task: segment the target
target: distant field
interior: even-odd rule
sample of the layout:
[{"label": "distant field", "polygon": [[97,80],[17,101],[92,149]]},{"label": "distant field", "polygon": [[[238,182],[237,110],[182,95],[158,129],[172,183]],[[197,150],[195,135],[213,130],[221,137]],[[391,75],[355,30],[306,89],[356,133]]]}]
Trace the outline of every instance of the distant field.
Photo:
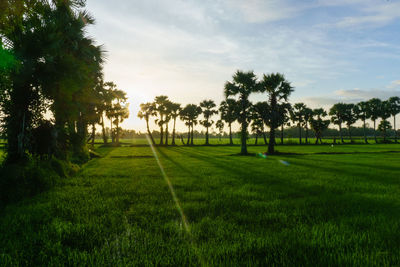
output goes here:
[{"label": "distant field", "polygon": [[[53,190],[15,205],[9,205],[0,215],[0,264],[23,265],[28,262],[35,266],[86,265],[222,265],[335,266],[400,266],[400,145],[373,145],[278,146],[278,151],[287,153],[276,156],[236,156],[240,147],[217,146],[213,147],[160,147],[155,151],[173,188],[189,228],[187,232],[171,193],[149,146],[110,148],[102,147],[97,150],[104,157],[90,161],[77,176],[65,180]],[[265,151],[264,147],[251,146],[248,150],[254,154]]]}]

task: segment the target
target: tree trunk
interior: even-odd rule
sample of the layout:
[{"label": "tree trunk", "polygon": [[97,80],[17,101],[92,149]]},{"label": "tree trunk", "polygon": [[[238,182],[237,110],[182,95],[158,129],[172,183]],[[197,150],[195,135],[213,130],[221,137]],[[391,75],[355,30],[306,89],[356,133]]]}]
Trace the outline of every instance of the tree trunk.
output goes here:
[{"label": "tree trunk", "polygon": [[266,146],[268,143],[265,131],[263,131],[263,135],[264,143]]},{"label": "tree trunk", "polygon": [[375,143],[377,143],[376,130],[375,131],[376,125],[376,120],[374,120],[374,135]]},{"label": "tree trunk", "polygon": [[92,148],[94,148],[95,138],[95,123],[93,123],[92,126],[92,143],[91,144]]},{"label": "tree trunk", "polygon": [[113,127],[112,118],[110,118],[110,131],[112,142],[113,144],[115,141],[115,136],[113,132]]},{"label": "tree trunk", "polygon": [[306,122],[305,127],[305,131],[306,129],[305,134],[305,143],[308,144],[308,126]]},{"label": "tree trunk", "polygon": [[301,131],[301,126],[300,125],[298,126],[299,130],[299,144],[302,144]]},{"label": "tree trunk", "polygon": [[174,119],[173,128],[172,141],[172,145],[175,145],[175,132],[176,120],[176,116]]},{"label": "tree trunk", "polygon": [[284,126],[282,123],[281,128],[281,144],[283,144],[284,140]]},{"label": "tree trunk", "polygon": [[350,139],[350,143],[353,143],[351,132],[351,128],[350,130],[351,126],[349,124],[348,129]]},{"label": "tree trunk", "polygon": [[185,145],[184,138],[183,139],[183,134],[180,135],[180,136],[182,144]]},{"label": "tree trunk", "polygon": [[275,129],[276,128],[272,127],[270,129],[270,134],[268,148],[268,154],[272,154],[276,151],[274,151],[275,139]]},{"label": "tree trunk", "polygon": [[242,124],[241,135],[241,154],[244,155],[248,153],[247,150],[247,137],[246,139],[247,131],[247,122],[243,122]]},{"label": "tree trunk", "polygon": [[189,123],[188,130],[188,136],[187,143],[185,144],[189,145],[190,144],[191,130],[190,124]]},{"label": "tree trunk", "polygon": [[192,124],[191,137],[191,145],[194,145],[194,128]]},{"label": "tree trunk", "polygon": [[396,123],[396,116],[395,115],[393,116],[394,122],[394,129],[393,127],[394,131],[395,143],[397,143],[397,138]]},{"label": "tree trunk", "polygon": [[256,134],[255,137],[255,145],[257,145],[258,141],[258,134]]},{"label": "tree trunk", "polygon": [[165,140],[165,144],[167,147],[168,143],[168,133],[169,135],[168,128],[168,121],[166,124]]},{"label": "tree trunk", "polygon": [[209,130],[208,132],[209,128],[207,126],[206,129],[206,143],[204,144],[209,145]]},{"label": "tree trunk", "polygon": [[116,123],[116,144],[119,145],[119,141],[120,137],[119,134],[120,136],[119,127],[119,119],[117,116]]},{"label": "tree trunk", "polygon": [[107,138],[105,129],[104,120],[104,116],[103,113],[101,117],[102,121],[101,125],[102,127],[102,133],[103,143],[106,144],[107,144]]},{"label": "tree trunk", "polygon": [[368,141],[366,135],[366,123],[364,119],[363,122],[363,126],[364,140],[367,145],[368,143]]},{"label": "tree trunk", "polygon": [[229,131],[230,145],[233,145],[232,133],[231,124],[230,122],[229,125]]},{"label": "tree trunk", "polygon": [[149,126],[149,120],[150,119],[146,118],[146,123],[147,131],[153,145],[155,145],[155,141],[154,140],[151,132]]},{"label": "tree trunk", "polygon": [[343,137],[342,134],[342,128],[340,123],[339,125],[339,131],[341,142],[344,143]]}]

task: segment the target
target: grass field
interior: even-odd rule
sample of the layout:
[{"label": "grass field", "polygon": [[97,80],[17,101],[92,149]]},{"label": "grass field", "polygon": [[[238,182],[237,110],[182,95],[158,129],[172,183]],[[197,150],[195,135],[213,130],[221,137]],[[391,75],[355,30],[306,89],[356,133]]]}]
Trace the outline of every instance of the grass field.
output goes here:
[{"label": "grass field", "polygon": [[[150,147],[141,146],[113,148],[100,147],[96,150],[103,156],[86,164],[77,176],[63,180],[59,185],[50,191],[5,208],[0,215],[0,265],[58,266],[63,265],[213,265],[258,265],[315,266],[391,266],[400,264],[400,145],[277,146],[282,154],[275,156],[237,156],[239,146],[160,147],[155,150],[164,171],[159,167]],[[248,149],[254,154],[265,151],[265,147],[252,146]],[[167,181],[171,183],[177,200],[172,197]],[[180,212],[187,221],[187,230]]]}]

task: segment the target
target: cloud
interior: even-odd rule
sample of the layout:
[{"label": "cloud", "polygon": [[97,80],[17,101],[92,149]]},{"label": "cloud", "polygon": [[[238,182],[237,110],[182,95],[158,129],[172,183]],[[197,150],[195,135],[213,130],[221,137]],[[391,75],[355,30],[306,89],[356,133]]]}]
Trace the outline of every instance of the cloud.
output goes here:
[{"label": "cloud", "polygon": [[335,94],[341,98],[339,99],[342,99],[349,102],[356,102],[368,100],[372,98],[379,98],[383,100],[385,100],[393,96],[400,96],[400,90],[388,89],[390,90],[378,89],[363,90],[359,89],[353,89],[349,90],[339,90],[335,91]]},{"label": "cloud", "polygon": [[396,81],[392,81],[387,87],[387,88],[391,88],[391,89],[395,88],[400,87],[400,80],[394,80]]}]

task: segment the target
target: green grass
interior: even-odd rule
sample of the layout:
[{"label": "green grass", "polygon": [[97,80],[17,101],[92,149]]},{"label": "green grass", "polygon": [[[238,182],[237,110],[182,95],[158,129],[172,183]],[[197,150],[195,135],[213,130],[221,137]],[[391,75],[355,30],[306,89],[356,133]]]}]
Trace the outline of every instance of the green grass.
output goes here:
[{"label": "green grass", "polygon": [[[400,170],[398,166],[400,159],[400,145],[383,145],[370,145],[276,146],[282,154],[265,158],[253,156],[236,156],[240,148],[227,146],[163,147],[157,148],[157,154],[170,181],[189,224],[190,232],[187,233],[168,186],[149,147],[141,146],[97,149],[104,156],[88,163],[76,177],[65,179],[61,184],[50,191],[5,208],[0,215],[0,265],[53,265],[198,265],[248,265],[325,266],[329,265],[360,266],[391,266],[400,264]],[[250,153],[265,152],[264,146],[250,146]]]}]

